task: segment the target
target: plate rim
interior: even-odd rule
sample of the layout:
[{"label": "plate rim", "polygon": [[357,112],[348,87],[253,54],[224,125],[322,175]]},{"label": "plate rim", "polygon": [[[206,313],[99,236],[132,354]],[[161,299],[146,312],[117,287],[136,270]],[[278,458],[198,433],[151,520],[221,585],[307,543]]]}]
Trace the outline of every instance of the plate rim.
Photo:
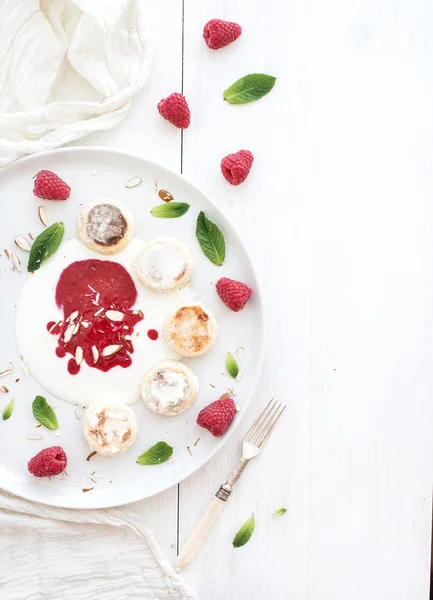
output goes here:
[{"label": "plate rim", "polygon": [[97,505],[84,503],[79,506],[71,505],[70,500],[65,502],[53,502],[39,499],[31,494],[18,494],[2,482],[0,488],[9,493],[26,500],[53,507],[77,510],[99,510],[123,506],[155,497],[186,480],[201,469],[224,447],[234,434],[243,420],[256,392],[262,374],[267,343],[266,313],[264,307],[263,287],[253,260],[241,234],[232,220],[210,195],[184,175],[161,163],[153,160],[144,155],[101,146],[85,145],[64,147],[32,154],[17,160],[0,170],[0,183],[3,176],[23,164],[42,157],[48,157],[71,153],[91,152],[118,156],[143,161],[149,166],[165,171],[172,177],[183,179],[195,192],[202,195],[211,206],[228,222],[248,260],[255,282],[255,295],[258,300],[258,306],[261,318],[260,347],[258,359],[258,367],[251,386],[251,392],[244,408],[226,434],[216,444],[212,450],[192,471],[160,489],[158,492],[148,494],[140,492],[140,496],[115,503],[109,502]]}]

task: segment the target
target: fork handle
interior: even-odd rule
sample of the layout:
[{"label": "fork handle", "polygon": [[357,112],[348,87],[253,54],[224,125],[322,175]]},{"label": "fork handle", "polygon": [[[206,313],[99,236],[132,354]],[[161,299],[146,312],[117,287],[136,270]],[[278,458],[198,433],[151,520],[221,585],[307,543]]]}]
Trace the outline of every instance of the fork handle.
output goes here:
[{"label": "fork handle", "polygon": [[177,559],[176,566],[179,571],[186,568],[198,552],[207,536],[208,533],[221,512],[225,504],[225,500],[220,499],[215,495],[196,528],[187,541]]}]

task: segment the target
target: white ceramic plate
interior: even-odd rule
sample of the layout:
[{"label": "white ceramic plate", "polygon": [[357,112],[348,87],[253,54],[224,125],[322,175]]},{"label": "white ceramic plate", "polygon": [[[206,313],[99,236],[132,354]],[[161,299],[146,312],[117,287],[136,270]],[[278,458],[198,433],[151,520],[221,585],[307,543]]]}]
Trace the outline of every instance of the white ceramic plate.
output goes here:
[{"label": "white ceramic plate", "polygon": [[[253,394],[261,371],[264,348],[263,314],[258,281],[251,261],[239,236],[228,219],[211,199],[180,175],[140,157],[100,148],[67,148],[27,158],[4,170],[0,176],[0,187],[2,214],[0,220],[0,280],[1,300],[0,323],[0,372],[11,362],[16,366],[14,373],[0,380],[11,392],[0,395],[0,415],[11,398],[16,399],[13,415],[8,421],[0,421],[0,487],[22,497],[54,506],[78,508],[102,508],[136,501],[161,492],[192,474],[214,455],[238,425]],[[35,236],[43,229],[37,215],[37,207],[45,204],[48,224],[61,220],[65,223],[65,240],[77,237],[77,217],[80,205],[95,197],[113,197],[126,204],[135,215],[136,237],[147,241],[157,236],[166,235],[178,238],[190,248],[195,262],[193,289],[199,299],[215,313],[219,326],[217,345],[205,356],[187,361],[199,378],[201,387],[199,398],[187,412],[175,417],[156,416],[141,401],[133,407],[139,421],[140,429],[137,441],[124,455],[112,458],[96,456],[87,462],[89,451],[73,406],[52,396],[33,379],[22,372],[15,335],[15,306],[20,290],[28,276],[25,270],[28,254],[14,247],[13,237],[30,232]],[[235,400],[240,409],[226,435],[216,438],[195,423],[198,411],[229,388],[237,389]],[[227,248],[225,265],[216,268],[203,254],[195,238],[195,220],[200,210],[220,226],[225,236]],[[67,476],[38,480],[27,472],[27,462],[36,452],[53,445],[62,445],[68,458]],[[71,198],[65,202],[44,202],[34,196],[32,178],[40,169],[50,169],[66,180],[72,188]],[[243,311],[235,314],[224,306],[215,291],[215,283],[222,276],[245,281],[255,292]],[[149,214],[150,209],[161,202],[154,187],[156,181],[158,188],[170,191],[177,201],[184,201],[192,205],[187,214],[177,219],[158,219]],[[31,404],[37,394],[45,396],[50,404],[55,404],[60,428],[57,432],[35,427]],[[142,452],[162,439],[174,447],[175,462],[154,466],[139,466],[135,460]],[[226,351],[235,351],[239,346],[244,348],[242,366],[246,371],[237,383],[224,372]],[[15,251],[24,264],[23,273],[12,272],[3,248]],[[146,182],[132,189],[125,188],[125,182],[136,176],[142,177]],[[26,435],[42,435],[44,440],[28,440]],[[96,485],[88,479],[93,472]],[[91,487],[91,491],[83,493],[82,489]],[[64,367],[59,358],[59,369]]]}]

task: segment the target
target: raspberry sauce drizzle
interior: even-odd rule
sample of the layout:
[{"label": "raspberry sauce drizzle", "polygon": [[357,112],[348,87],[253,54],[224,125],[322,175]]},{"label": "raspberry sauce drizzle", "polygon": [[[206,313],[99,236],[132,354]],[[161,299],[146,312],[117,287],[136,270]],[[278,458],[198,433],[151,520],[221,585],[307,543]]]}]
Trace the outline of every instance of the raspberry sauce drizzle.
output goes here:
[{"label": "raspberry sauce drizzle", "polygon": [[[90,366],[106,372],[116,366],[126,368],[132,364],[131,355],[134,351],[131,338],[135,325],[144,318],[141,311],[131,310],[137,299],[137,290],[131,277],[123,266],[115,262],[104,260],[89,259],[72,263],[61,274],[56,289],[56,303],[63,311],[63,321],[58,324],[52,321],[47,324],[47,330],[53,335],[59,336],[55,355],[61,358],[68,354],[72,355],[68,362],[68,371],[72,376],[81,370],[75,359],[78,346],[83,350],[83,360]],[[111,319],[107,316],[106,311],[117,311],[111,315],[116,319]],[[108,353],[108,346],[112,346],[109,355],[103,355]]]}]

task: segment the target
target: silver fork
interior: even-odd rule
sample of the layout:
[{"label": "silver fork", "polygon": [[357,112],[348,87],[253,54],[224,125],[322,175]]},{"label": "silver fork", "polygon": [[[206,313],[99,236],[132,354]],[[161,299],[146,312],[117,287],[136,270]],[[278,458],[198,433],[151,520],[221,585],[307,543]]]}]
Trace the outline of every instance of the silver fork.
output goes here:
[{"label": "silver fork", "polygon": [[251,459],[261,453],[275,426],[287,406],[273,399],[272,398],[245,436],[242,446],[242,456],[237,466],[229,475],[226,482],[218,490],[205,513],[194,531],[185,544],[177,559],[176,566],[178,570],[185,569],[198,552],[213,524],[216,520],[245,468]]}]

